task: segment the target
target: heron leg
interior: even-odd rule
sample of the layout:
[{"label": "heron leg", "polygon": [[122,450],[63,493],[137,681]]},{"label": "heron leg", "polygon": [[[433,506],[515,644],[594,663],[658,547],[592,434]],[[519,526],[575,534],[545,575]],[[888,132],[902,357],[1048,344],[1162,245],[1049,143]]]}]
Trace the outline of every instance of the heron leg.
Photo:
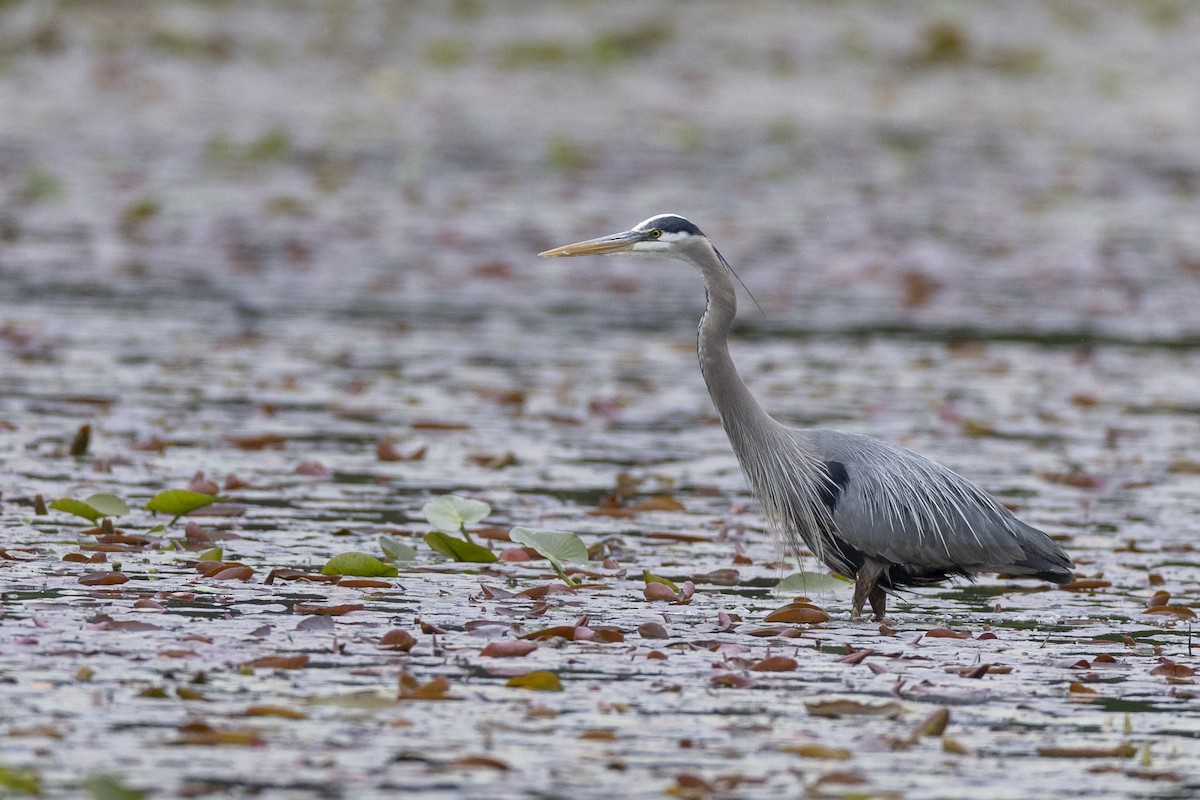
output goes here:
[{"label": "heron leg", "polygon": [[885,618],[886,604],[886,594],[882,588],[876,586],[871,592],[869,596],[869,602],[874,613],[876,621],[881,621]]},{"label": "heron leg", "polygon": [[886,600],[883,590],[877,587],[876,583],[884,568],[884,564],[867,558],[856,574],[851,616],[854,620],[860,618],[864,606],[869,599],[873,610],[878,618],[882,618],[884,607]]}]

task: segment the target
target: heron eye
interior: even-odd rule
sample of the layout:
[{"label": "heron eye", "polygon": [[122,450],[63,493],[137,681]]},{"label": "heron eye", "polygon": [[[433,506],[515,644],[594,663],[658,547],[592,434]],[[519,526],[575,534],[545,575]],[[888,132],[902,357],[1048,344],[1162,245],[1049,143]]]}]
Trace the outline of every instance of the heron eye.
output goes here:
[{"label": "heron eye", "polygon": [[648,234],[651,239],[657,239],[661,238],[662,234],[661,230],[657,229],[651,229]]}]

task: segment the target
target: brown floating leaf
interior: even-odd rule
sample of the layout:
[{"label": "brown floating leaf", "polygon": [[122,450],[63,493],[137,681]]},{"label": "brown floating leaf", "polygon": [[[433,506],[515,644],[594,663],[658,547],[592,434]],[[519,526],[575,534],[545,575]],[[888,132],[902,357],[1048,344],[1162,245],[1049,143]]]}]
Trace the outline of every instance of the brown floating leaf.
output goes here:
[{"label": "brown floating leaf", "polygon": [[402,453],[396,449],[394,442],[389,439],[380,439],[376,447],[376,456],[379,461],[391,462],[415,461],[424,459],[427,452],[427,445],[421,445],[407,453]]},{"label": "brown floating leaf", "polygon": [[736,586],[740,581],[740,575],[737,569],[729,568],[721,568],[708,573],[698,574],[693,576],[693,580],[697,583],[709,583],[717,585],[732,586]]},{"label": "brown floating leaf", "polygon": [[591,640],[600,643],[615,643],[624,641],[624,632],[614,626],[592,626],[590,629],[592,632]]},{"label": "brown floating leaf", "polygon": [[537,649],[537,645],[534,641],[522,640],[504,640],[489,642],[481,651],[480,656],[499,657],[524,657]]},{"label": "brown floating leaf", "polygon": [[110,570],[90,573],[79,578],[79,582],[84,585],[118,585],[126,582],[130,579],[122,573]]},{"label": "brown floating leaf", "polygon": [[677,500],[669,496],[662,495],[647,498],[629,506],[633,510],[641,512],[650,511],[681,511],[685,510],[683,504]]},{"label": "brown floating leaf", "polygon": [[665,584],[653,582],[646,585],[643,592],[645,599],[653,601],[659,600],[674,601],[678,599],[678,594]]},{"label": "brown floating leaf", "polygon": [[196,493],[214,496],[219,495],[220,487],[216,483],[210,480],[206,479],[203,472],[197,472],[188,484],[187,489]]},{"label": "brown floating leaf", "polygon": [[1196,617],[1195,612],[1190,608],[1182,606],[1157,605],[1148,608],[1141,612],[1143,614],[1164,615],[1173,616],[1184,619],[1191,619]]},{"label": "brown floating leaf", "polygon": [[957,631],[949,628],[935,628],[928,631],[924,634],[924,638],[943,638],[970,639],[973,634],[968,630]]},{"label": "brown floating leaf", "polygon": [[818,717],[838,718],[844,716],[885,716],[891,718],[899,716],[904,711],[900,703],[892,702],[873,704],[862,703],[852,700],[836,699],[838,700],[817,701],[804,704],[810,715]]},{"label": "brown floating leaf", "polygon": [[247,708],[242,714],[243,716],[254,717],[264,716],[298,720],[306,719],[308,715],[303,712],[293,709],[283,707],[267,705],[255,705]]},{"label": "brown floating leaf", "polygon": [[322,463],[317,461],[306,461],[301,463],[294,469],[294,473],[298,475],[328,479],[333,476],[333,471],[328,467]]},{"label": "brown floating leaf", "polygon": [[266,744],[260,733],[252,729],[218,728],[199,721],[185,724],[179,727],[180,737],[173,743],[183,745],[203,745],[207,746],[224,745],[247,746],[262,746]]},{"label": "brown floating leaf", "polygon": [[[106,561],[106,555],[102,552],[97,552],[88,557],[82,553],[68,553],[63,556],[63,561],[82,563],[102,563]],[[20,559],[7,555],[12,560],[33,560],[31,559]]]},{"label": "brown floating leaf", "polygon": [[1110,581],[1099,579],[1077,579],[1066,583],[1059,584],[1057,588],[1064,591],[1081,592],[1110,587],[1112,585]]},{"label": "brown floating leaf", "polygon": [[1196,670],[1185,665],[1167,661],[1151,669],[1150,674],[1158,676],[1165,676],[1171,678],[1190,678],[1196,674]]},{"label": "brown floating leaf", "polygon": [[1041,747],[1037,748],[1038,755],[1043,757],[1058,758],[1130,758],[1137,754],[1137,747],[1130,743],[1123,743],[1114,747],[1106,748],[1080,747],[1076,748],[1070,747]]},{"label": "brown floating leaf", "polygon": [[379,649],[407,652],[415,645],[416,639],[411,634],[404,630],[400,629],[392,629],[383,635],[378,644]]},{"label": "brown floating leaf", "polygon": [[328,606],[322,606],[311,604],[296,604],[293,608],[294,613],[327,616],[337,616],[365,609],[365,605],[358,603],[351,603]]},{"label": "brown floating leaf", "polygon": [[1148,608],[1152,608],[1162,606],[1168,606],[1170,599],[1170,593],[1165,590],[1157,590],[1152,595],[1146,604]]},{"label": "brown floating leaf", "polygon": [[484,768],[505,771],[510,767],[504,762],[494,758],[478,755],[460,757],[451,763],[452,766],[461,769],[473,769]]},{"label": "brown floating leaf", "polygon": [[206,576],[214,580],[238,580],[245,581],[250,579],[253,575],[253,569],[245,565],[236,564],[227,566],[217,571],[208,573]]},{"label": "brown floating leaf", "polygon": [[1079,682],[1071,682],[1069,686],[1069,693],[1083,695],[1095,695],[1098,693],[1095,690]]},{"label": "brown floating leaf", "polygon": [[267,449],[283,449],[287,439],[283,435],[268,434],[258,435],[230,436],[225,439],[235,447],[248,451],[257,451]]},{"label": "brown floating leaf", "polygon": [[274,655],[261,657],[242,664],[243,667],[254,669],[300,669],[307,665],[310,657],[306,654],[296,654],[292,655]]},{"label": "brown floating leaf", "polygon": [[750,688],[756,684],[750,677],[731,672],[714,675],[711,680],[711,683],[717,686],[723,686],[731,688]]},{"label": "brown floating leaf", "polygon": [[1098,476],[1088,474],[1081,471],[1071,471],[1063,473],[1048,472],[1044,473],[1039,473],[1039,477],[1051,483],[1083,489],[1095,489],[1103,485],[1104,479]]},{"label": "brown floating leaf", "polygon": [[749,668],[753,671],[792,671],[798,668],[798,663],[795,659],[784,656],[769,656],[759,661]]},{"label": "brown floating leaf", "polygon": [[374,588],[384,589],[395,588],[395,586],[387,581],[379,579],[350,577],[342,577],[337,583],[338,586],[350,588],[359,588],[361,589]]},{"label": "brown floating leaf", "polygon": [[532,672],[526,675],[515,676],[506,681],[505,685],[511,687],[539,691],[562,691],[563,687],[559,678],[554,672],[542,670]]},{"label": "brown floating leaf", "polygon": [[559,625],[531,632],[522,636],[523,640],[543,641],[558,637],[573,641],[576,637],[577,626],[569,625]]},{"label": "brown floating leaf", "polygon": [[777,748],[782,752],[793,754],[801,757],[830,760],[848,760],[852,754],[849,749],[829,747],[814,743],[785,744]]},{"label": "brown floating leaf", "polygon": [[403,700],[442,700],[449,699],[450,682],[444,675],[436,677],[426,683],[422,683],[406,672],[400,675],[398,697]]},{"label": "brown floating leaf", "polygon": [[656,622],[649,622],[639,625],[638,630],[639,635],[643,638],[650,639],[664,639],[669,637],[668,632],[664,626]]},{"label": "brown floating leaf", "polygon": [[917,738],[927,736],[942,736],[948,724],[950,716],[948,708],[942,707],[935,710],[917,725],[912,732],[912,738]]},{"label": "brown floating leaf", "polygon": [[426,419],[411,422],[411,428],[415,430],[441,430],[445,431],[460,430],[468,430],[470,426],[465,424]]},{"label": "brown floating leaf", "polygon": [[763,620],[768,623],[803,624],[820,624],[826,622],[830,619],[829,614],[815,605],[802,603],[792,603],[771,613]]},{"label": "brown floating leaf", "polygon": [[[276,580],[301,580],[309,582],[316,582],[335,583],[340,581],[343,576],[308,572],[287,568],[279,568],[270,570],[263,583],[272,584]],[[198,563],[197,570],[202,569]]]}]

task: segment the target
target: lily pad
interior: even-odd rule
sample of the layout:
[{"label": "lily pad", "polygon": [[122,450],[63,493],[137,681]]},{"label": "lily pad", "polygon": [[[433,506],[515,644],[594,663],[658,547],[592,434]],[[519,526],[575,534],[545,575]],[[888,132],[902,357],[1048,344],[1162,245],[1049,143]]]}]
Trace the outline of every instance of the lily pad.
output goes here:
[{"label": "lily pad", "polygon": [[835,593],[849,593],[853,591],[853,583],[843,577],[821,573],[803,571],[786,576],[774,587],[777,593],[796,593],[811,594],[828,592]]},{"label": "lily pad", "polygon": [[158,492],[146,505],[147,510],[169,514],[176,518],[184,515],[215,502],[217,497],[183,489],[175,489]]},{"label": "lily pad", "polygon": [[417,551],[411,546],[389,535],[384,534],[379,536],[377,540],[386,560],[393,561],[410,561],[415,559],[417,555]]},{"label": "lily pad", "polygon": [[62,498],[50,504],[50,508],[70,513],[92,522],[104,517],[119,517],[129,513],[129,509],[126,503],[114,494],[92,494],[83,501],[70,498]]},{"label": "lily pad", "polygon": [[479,563],[492,563],[497,561],[497,556],[490,550],[474,543],[451,536],[441,531],[432,531],[423,538],[431,549],[455,561]]},{"label": "lily pad", "polygon": [[345,575],[363,577],[396,577],[398,573],[397,568],[383,562],[371,555],[359,552],[347,552],[335,556],[327,562],[321,570],[322,574],[331,575]]},{"label": "lily pad", "polygon": [[572,532],[522,527],[518,526],[511,529],[509,537],[511,541],[529,546],[540,554],[553,562],[582,564],[588,560],[588,550],[578,535]]},{"label": "lily pad", "polygon": [[462,531],[468,526],[476,524],[490,514],[491,508],[487,503],[449,494],[440,496],[426,503],[421,511],[432,526],[442,531],[456,533]]}]

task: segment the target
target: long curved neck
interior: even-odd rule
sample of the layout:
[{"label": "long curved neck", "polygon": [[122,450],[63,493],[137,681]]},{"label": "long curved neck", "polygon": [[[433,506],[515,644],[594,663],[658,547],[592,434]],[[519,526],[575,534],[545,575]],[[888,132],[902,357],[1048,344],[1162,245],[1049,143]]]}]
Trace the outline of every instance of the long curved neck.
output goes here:
[{"label": "long curved neck", "polygon": [[741,448],[762,436],[776,432],[780,425],[762,409],[742,380],[729,354],[728,337],[736,312],[737,305],[735,289],[726,269],[710,246],[706,253],[695,261],[704,281],[707,295],[707,306],[698,328],[698,354],[701,370],[712,400],[736,452],[742,456]]}]

